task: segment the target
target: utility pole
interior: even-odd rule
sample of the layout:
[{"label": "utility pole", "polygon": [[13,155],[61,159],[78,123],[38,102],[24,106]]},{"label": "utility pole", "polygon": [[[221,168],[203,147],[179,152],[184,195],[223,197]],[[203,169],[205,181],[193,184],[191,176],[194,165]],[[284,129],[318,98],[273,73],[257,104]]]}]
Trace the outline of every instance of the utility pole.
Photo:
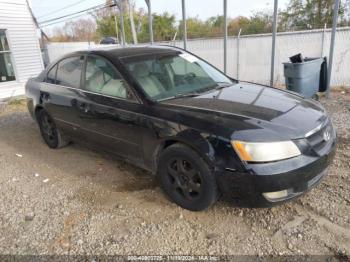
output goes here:
[{"label": "utility pole", "polygon": [[132,33],[133,39],[134,44],[138,44],[137,34],[136,33],[134,19],[133,13],[134,11],[134,6],[132,2],[131,1],[133,0],[129,0],[129,13],[131,29]]},{"label": "utility pole", "polygon": [[227,40],[228,36],[227,19],[227,0],[223,0],[224,22],[224,72],[226,75],[227,71]]},{"label": "utility pole", "polygon": [[333,59],[335,42],[336,32],[338,17],[339,12],[340,0],[335,0],[333,12],[333,19],[332,30],[330,48],[329,58],[328,75],[328,80],[327,84],[326,97],[329,98],[330,96],[330,90],[331,76],[333,64]]},{"label": "utility pole", "polygon": [[118,40],[119,42],[119,36],[118,27],[116,15],[114,15],[115,29],[116,33],[116,37]]},{"label": "utility pole", "polygon": [[240,37],[242,29],[240,27],[239,32],[237,36],[237,80],[239,80],[239,73],[240,57]]},{"label": "utility pole", "polygon": [[183,30],[183,42],[184,48],[186,51],[187,47],[187,28],[186,19],[186,15],[185,0],[182,0],[182,14]]},{"label": "utility pole", "polygon": [[273,21],[272,44],[271,59],[271,63],[270,82],[270,86],[273,86],[274,84],[274,78],[275,62],[275,58],[276,40],[277,29],[278,7],[278,0],[274,0],[274,10],[273,17]]},{"label": "utility pole", "polygon": [[322,35],[321,50],[321,57],[325,56],[324,55],[324,45],[326,32],[327,26],[326,22],[324,25],[324,27]]},{"label": "utility pole", "polygon": [[152,44],[154,43],[153,30],[153,21],[151,5],[151,0],[145,0],[148,7],[148,19],[149,27],[150,43]]},{"label": "utility pole", "polygon": [[122,46],[125,47],[125,36],[124,23],[124,19],[123,15],[124,13],[123,8],[123,4],[121,3],[117,0],[113,0],[117,7],[118,7],[120,14],[121,33],[121,38]]}]

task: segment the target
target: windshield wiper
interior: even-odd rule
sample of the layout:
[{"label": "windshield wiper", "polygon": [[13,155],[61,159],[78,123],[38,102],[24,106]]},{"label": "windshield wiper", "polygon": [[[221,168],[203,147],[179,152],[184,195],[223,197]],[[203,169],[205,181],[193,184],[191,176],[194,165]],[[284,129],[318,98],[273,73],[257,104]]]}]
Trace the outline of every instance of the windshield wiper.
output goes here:
[{"label": "windshield wiper", "polygon": [[157,100],[159,101],[163,101],[170,100],[178,98],[191,97],[195,97],[200,95],[206,92],[213,90],[213,89],[218,90],[228,87],[232,86],[233,83],[225,82],[216,82],[215,85],[206,87],[198,90],[195,91],[197,92],[181,93],[180,93],[170,97],[162,99]]},{"label": "windshield wiper", "polygon": [[215,89],[215,90],[219,90],[227,87],[232,86],[232,83],[224,82],[216,82],[216,83],[210,86],[208,86],[199,90],[196,91],[199,91],[204,92],[211,91]]},{"label": "windshield wiper", "polygon": [[225,88],[233,85],[231,84],[233,83],[225,82],[216,82],[217,86],[216,85],[215,89],[220,89]]},{"label": "windshield wiper", "polygon": [[200,95],[199,93],[195,92],[191,92],[189,93],[180,93],[170,97],[158,100],[158,101],[162,101],[175,99],[178,98],[191,97],[195,97]]}]

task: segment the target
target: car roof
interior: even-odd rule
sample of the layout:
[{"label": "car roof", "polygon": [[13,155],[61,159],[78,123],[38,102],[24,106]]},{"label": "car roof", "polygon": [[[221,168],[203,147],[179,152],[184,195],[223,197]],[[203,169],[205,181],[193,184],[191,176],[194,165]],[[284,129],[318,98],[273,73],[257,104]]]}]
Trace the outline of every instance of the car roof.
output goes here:
[{"label": "car roof", "polygon": [[87,51],[79,51],[74,53],[77,54],[93,54],[100,55],[111,58],[118,58],[116,59],[123,58],[133,56],[145,55],[150,54],[169,53],[178,52],[176,53],[183,51],[180,49],[175,47],[167,46],[147,45],[149,46],[127,47],[116,47],[112,46],[106,47],[101,47],[93,49],[91,49]]}]

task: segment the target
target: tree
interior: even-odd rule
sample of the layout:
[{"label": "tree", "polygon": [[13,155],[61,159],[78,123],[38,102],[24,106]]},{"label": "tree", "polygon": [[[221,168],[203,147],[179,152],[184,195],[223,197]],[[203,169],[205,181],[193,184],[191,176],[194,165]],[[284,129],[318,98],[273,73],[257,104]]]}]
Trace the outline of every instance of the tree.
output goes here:
[{"label": "tree", "polygon": [[250,19],[246,17],[242,16],[239,16],[233,19],[230,19],[228,23],[228,34],[232,36],[233,34],[234,36],[238,35],[240,28],[241,30],[243,26],[249,24]]},{"label": "tree", "polygon": [[[208,36],[209,32],[209,29],[205,22],[204,22],[200,19],[197,17],[192,17],[194,18],[189,18],[186,20],[187,32],[187,37],[190,38],[200,38]],[[179,37],[183,35],[183,23],[182,20],[179,24],[178,29],[179,33]]]},{"label": "tree", "polygon": [[223,35],[224,27],[224,17],[221,15],[216,15],[218,16],[211,17],[206,20],[205,23],[207,27],[208,35],[214,37],[222,36]]},{"label": "tree", "polygon": [[[154,40],[157,41],[168,41],[172,40],[176,32],[175,21],[175,15],[171,15],[170,13],[166,12],[160,15],[154,14],[153,15],[153,22]],[[146,24],[145,22],[145,24],[147,27],[147,34],[148,32],[148,19]]]},{"label": "tree", "polygon": [[[53,39],[57,41],[87,41],[96,40],[110,36],[117,36],[116,26],[120,27],[120,11],[115,7],[107,7],[91,13],[94,19],[81,19],[66,23],[63,27],[53,29]],[[322,28],[326,22],[330,27],[333,19],[333,5],[335,0],[290,0],[286,9],[279,11],[278,31],[300,30]],[[150,42],[147,12],[143,8],[135,9],[133,4],[135,0],[118,0],[123,7],[124,11],[123,13],[126,42]],[[232,19],[228,17],[228,35],[237,35],[240,29],[242,29],[242,34],[251,34],[272,33],[272,10],[263,10],[265,11],[255,12],[249,17],[238,16]],[[203,20],[198,17],[190,17],[186,20],[187,24],[187,34],[188,38],[196,38],[219,37],[223,37],[224,16],[218,15]],[[176,17],[166,12],[162,14],[153,13],[153,29],[155,41],[171,41],[177,32],[179,32],[177,39],[181,39],[183,27],[182,21],[176,24]],[[339,26],[343,26],[350,25],[350,0],[343,0],[340,7]],[[115,2],[112,0],[106,0],[106,5],[110,6]]]},{"label": "tree", "polygon": [[[290,0],[286,10],[282,11],[280,14],[279,31],[296,30],[314,29],[323,28],[325,24],[331,26],[333,19],[333,7],[335,0]],[[341,1],[339,12],[339,17],[338,26],[344,26],[349,25],[349,0]]]},{"label": "tree", "polygon": [[55,41],[88,41],[88,42],[96,40],[95,35],[96,30],[96,26],[95,21],[89,18],[83,19],[85,18],[82,18],[77,20],[73,21],[66,22],[63,27],[55,27],[53,30],[53,35],[52,39]]},{"label": "tree", "polygon": [[[166,12],[162,14],[153,14],[153,21],[154,41],[168,41],[172,39],[176,31],[175,22],[175,16]],[[104,16],[99,15],[95,15],[96,22],[97,26],[97,33],[100,38],[108,36],[116,36],[114,16],[115,15],[118,22],[120,21],[120,12],[112,14],[107,14]],[[135,25],[135,30],[137,34],[137,37],[140,42],[149,42],[148,21],[148,17],[143,9],[139,9],[133,13],[133,17]],[[126,38],[126,42],[131,42],[132,40],[131,26],[129,13],[124,13],[124,25]]]},{"label": "tree", "polygon": [[63,28],[67,33],[67,34],[71,36],[73,40],[78,41],[86,41],[90,42],[94,39],[94,35],[96,30],[96,26],[95,22],[91,19],[86,18],[88,19],[80,19],[73,21],[67,22]]},{"label": "tree", "polygon": [[279,31],[296,30],[304,29],[307,28],[307,24],[303,2],[302,0],[290,0],[286,10],[280,12],[279,19]]},{"label": "tree", "polygon": [[243,34],[252,34],[271,33],[272,31],[272,14],[267,12],[256,12],[248,19],[241,18],[239,21],[239,24]]}]

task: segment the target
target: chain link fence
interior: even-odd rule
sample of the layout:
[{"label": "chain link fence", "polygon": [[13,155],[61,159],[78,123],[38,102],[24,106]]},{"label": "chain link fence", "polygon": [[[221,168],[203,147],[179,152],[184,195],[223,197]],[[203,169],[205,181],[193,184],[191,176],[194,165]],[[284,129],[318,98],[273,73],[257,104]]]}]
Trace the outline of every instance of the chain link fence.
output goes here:
[{"label": "chain link fence", "polygon": [[[259,35],[251,35],[236,37],[229,37],[227,43],[228,47],[227,62],[227,74],[237,79],[268,85],[270,81],[271,48],[272,34],[261,34]],[[302,53],[304,57],[317,57],[328,56],[330,43],[331,33],[330,29],[322,30],[318,30],[278,33],[277,36],[274,84],[278,86],[284,85],[284,79],[282,63],[289,61],[289,57],[298,53]],[[350,27],[337,28],[333,70],[331,82],[331,86],[350,86]],[[189,39],[187,43],[187,50],[205,59],[215,66],[222,70],[224,61],[223,38],[212,38],[210,39]],[[102,45],[84,42],[77,43],[52,43],[47,46],[47,54],[51,62],[55,59],[67,53],[79,50],[85,50],[93,48],[100,48]],[[154,43],[162,45],[166,44],[178,47],[183,47],[183,41]]]}]

